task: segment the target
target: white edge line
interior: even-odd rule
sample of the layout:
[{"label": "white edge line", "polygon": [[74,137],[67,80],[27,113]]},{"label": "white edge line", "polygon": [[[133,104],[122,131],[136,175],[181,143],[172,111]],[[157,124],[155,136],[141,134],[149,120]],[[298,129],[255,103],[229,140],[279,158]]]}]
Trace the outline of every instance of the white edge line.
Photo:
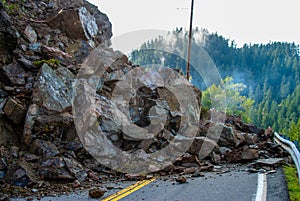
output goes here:
[{"label": "white edge line", "polygon": [[265,174],[258,174],[258,178],[257,191],[255,201],[266,201],[267,193],[267,178]]}]

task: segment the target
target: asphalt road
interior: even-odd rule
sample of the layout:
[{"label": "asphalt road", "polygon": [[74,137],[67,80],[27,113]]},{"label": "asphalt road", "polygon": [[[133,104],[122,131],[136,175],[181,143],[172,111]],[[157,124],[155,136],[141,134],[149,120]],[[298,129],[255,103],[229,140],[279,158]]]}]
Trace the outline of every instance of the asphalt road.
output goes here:
[{"label": "asphalt road", "polygon": [[[180,184],[174,180],[177,176],[173,176],[158,178],[149,184],[144,186],[138,190],[132,192],[128,195],[120,200],[125,201],[143,201],[141,200],[150,201],[259,201],[289,201],[284,175],[279,168],[276,173],[266,175],[267,193],[265,199],[257,199],[258,186],[258,173],[249,173],[243,170],[238,170],[220,174],[214,173],[204,173],[204,177],[187,177],[187,183]],[[91,201],[96,200],[88,197],[87,191],[77,192],[68,195],[64,195],[57,197],[48,197],[42,198],[42,201],[46,201],[55,200],[60,201],[87,200]],[[124,187],[124,189],[134,184],[136,182],[123,182],[123,183],[116,184]],[[106,193],[103,199],[120,191],[115,189]],[[26,199],[14,199],[20,201]],[[115,201],[119,199],[111,199]]]},{"label": "asphalt road", "polygon": [[196,201],[220,201],[218,200],[227,201],[240,201],[238,200],[250,201],[254,199],[256,194],[257,174],[250,174],[243,172],[235,172],[231,173],[228,173],[217,175],[210,173],[205,176],[206,177],[189,178],[185,184],[179,184],[171,180],[166,181],[159,179],[139,190],[122,199],[122,201],[139,201],[143,200],[156,201],[179,201],[183,200]]}]

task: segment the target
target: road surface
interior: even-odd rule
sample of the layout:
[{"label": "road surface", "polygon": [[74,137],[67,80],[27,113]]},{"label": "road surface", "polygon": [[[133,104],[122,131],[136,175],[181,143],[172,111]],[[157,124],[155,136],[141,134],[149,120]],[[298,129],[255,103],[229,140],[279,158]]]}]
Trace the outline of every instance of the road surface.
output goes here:
[{"label": "road surface", "polygon": [[[111,201],[121,200],[124,201],[204,201],[288,201],[289,199],[284,176],[281,169],[277,169],[276,173],[270,174],[249,173],[244,170],[240,169],[221,174],[213,173],[204,173],[204,176],[198,177],[190,177],[186,175],[187,179],[187,183],[180,184],[174,180],[179,176],[171,176],[152,179],[151,181],[147,182],[143,181],[138,183],[136,182],[123,182],[116,184],[125,187],[121,193],[122,194],[127,195],[123,197],[117,194],[122,189],[116,190],[116,189],[108,191],[100,200]],[[88,191],[84,191],[82,192],[76,192],[69,195],[64,195],[57,197],[47,197],[40,199],[43,201],[71,201],[75,200],[82,201],[88,200],[89,201],[97,200],[88,197]],[[27,200],[25,199],[13,199],[16,201]]]}]

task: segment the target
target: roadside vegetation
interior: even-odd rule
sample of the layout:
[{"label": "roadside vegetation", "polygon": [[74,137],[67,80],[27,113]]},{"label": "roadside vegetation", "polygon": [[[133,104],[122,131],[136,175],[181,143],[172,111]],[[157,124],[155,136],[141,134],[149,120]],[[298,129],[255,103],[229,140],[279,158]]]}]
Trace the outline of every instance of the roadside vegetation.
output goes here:
[{"label": "roadside vegetation", "polygon": [[293,201],[300,201],[300,188],[297,174],[296,167],[294,166],[285,166],[284,169],[284,173],[286,177],[287,184],[290,197],[290,200]]}]

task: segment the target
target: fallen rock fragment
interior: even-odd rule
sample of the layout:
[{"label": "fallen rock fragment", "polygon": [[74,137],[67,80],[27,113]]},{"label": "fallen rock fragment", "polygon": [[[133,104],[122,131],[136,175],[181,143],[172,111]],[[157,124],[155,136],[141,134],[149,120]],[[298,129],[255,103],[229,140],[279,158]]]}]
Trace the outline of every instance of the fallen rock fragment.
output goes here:
[{"label": "fallen rock fragment", "polygon": [[5,180],[10,184],[18,186],[27,186],[36,183],[38,180],[38,178],[36,174],[30,164],[23,160],[22,160],[15,164],[14,164],[10,167],[9,167],[7,172],[5,176]]},{"label": "fallen rock fragment", "polygon": [[90,189],[89,192],[89,196],[92,198],[99,198],[103,196],[103,195],[108,191],[102,188],[92,188],[94,189]]},{"label": "fallen rock fragment", "polygon": [[265,159],[260,159],[256,161],[253,165],[253,166],[258,167],[262,167],[267,166],[271,167],[276,168],[281,165],[286,163],[284,159],[282,158],[269,158]]},{"label": "fallen rock fragment", "polygon": [[25,29],[24,33],[26,37],[30,42],[31,43],[36,43],[37,41],[37,34],[33,28],[29,25],[27,25]]},{"label": "fallen rock fragment", "polygon": [[258,159],[259,155],[258,154],[258,150],[256,149],[251,149],[246,146],[243,147],[239,149],[237,149],[225,154],[224,157],[228,162],[237,162],[253,160]]},{"label": "fallen rock fragment", "polygon": [[10,97],[9,97],[4,107],[4,112],[10,120],[11,119],[15,124],[19,124],[24,120],[26,113],[26,108],[20,103],[16,100]]},{"label": "fallen rock fragment", "polygon": [[57,180],[73,181],[76,179],[74,175],[69,171],[67,167],[64,159],[60,157],[54,157],[52,158],[47,158],[43,159],[38,163],[39,175],[40,175],[42,179]]},{"label": "fallen rock fragment", "polygon": [[178,182],[180,184],[187,183],[187,178],[185,177],[179,177],[175,179],[177,183]]}]

